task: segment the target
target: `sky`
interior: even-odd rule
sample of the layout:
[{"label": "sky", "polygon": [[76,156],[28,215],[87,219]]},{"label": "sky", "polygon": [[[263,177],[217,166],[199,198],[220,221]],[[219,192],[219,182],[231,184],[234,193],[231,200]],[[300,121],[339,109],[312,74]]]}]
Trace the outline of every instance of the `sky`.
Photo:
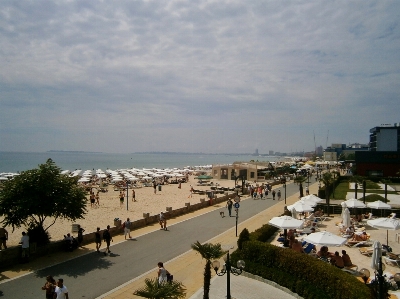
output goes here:
[{"label": "sky", "polygon": [[335,143],[369,143],[369,129],[376,126],[400,122],[400,27],[400,1],[345,0],[341,1],[242,1],[187,0],[153,1],[23,1],[3,0],[0,9],[0,151],[41,152],[51,150],[94,151],[113,153],[127,153],[147,151],[222,153],[253,153],[257,148],[260,153],[277,152],[314,151],[314,144],[325,147]]}]

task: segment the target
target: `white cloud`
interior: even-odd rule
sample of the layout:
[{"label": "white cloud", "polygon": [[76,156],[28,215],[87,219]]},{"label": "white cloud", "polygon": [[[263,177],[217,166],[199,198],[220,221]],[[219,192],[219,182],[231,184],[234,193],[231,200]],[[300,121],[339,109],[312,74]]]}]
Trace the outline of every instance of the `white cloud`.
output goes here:
[{"label": "white cloud", "polygon": [[397,14],[400,4],[396,1],[333,1],[329,2],[311,1],[119,1],[115,2],[71,1],[58,2],[44,1],[6,1],[0,10],[0,136],[0,150],[44,151],[54,149],[118,152],[155,151],[253,152],[256,147],[262,153],[269,151],[313,150],[313,130],[317,135],[317,143],[325,146],[328,129],[330,143],[368,142],[369,129],[381,123],[398,122],[399,94],[400,33]]}]

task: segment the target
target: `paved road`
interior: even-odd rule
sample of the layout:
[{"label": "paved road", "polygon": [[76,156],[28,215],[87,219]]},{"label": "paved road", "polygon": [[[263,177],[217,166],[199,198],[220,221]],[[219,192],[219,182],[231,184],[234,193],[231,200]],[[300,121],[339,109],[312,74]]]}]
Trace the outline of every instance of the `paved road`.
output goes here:
[{"label": "paved road", "polygon": [[[70,298],[95,298],[148,271],[155,268],[158,261],[167,261],[189,250],[194,242],[198,241],[202,243],[214,237],[235,226],[235,217],[220,218],[219,212],[223,210],[227,214],[224,204],[220,204],[221,208],[211,212],[171,226],[168,231],[156,231],[141,236],[133,240],[129,240],[112,246],[110,257],[94,252],[32,273],[19,278],[1,283],[0,288],[3,298],[17,299],[22,298],[39,298],[44,297],[44,293],[41,289],[47,275],[52,275],[56,278],[64,278],[65,285],[69,288]],[[239,217],[239,222],[247,219],[268,208],[277,202],[270,198],[266,200],[248,200],[240,202]],[[298,191],[298,186],[294,184],[287,184],[287,198]],[[285,191],[281,188],[283,195]]]}]

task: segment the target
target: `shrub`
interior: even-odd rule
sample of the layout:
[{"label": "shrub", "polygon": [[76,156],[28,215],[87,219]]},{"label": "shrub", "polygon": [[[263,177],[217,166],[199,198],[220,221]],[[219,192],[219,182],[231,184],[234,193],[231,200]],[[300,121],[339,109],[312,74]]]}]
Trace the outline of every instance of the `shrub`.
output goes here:
[{"label": "shrub", "polygon": [[242,244],[242,250],[235,251],[231,256],[232,263],[236,264],[237,260],[241,259],[246,262],[246,271],[275,282],[287,288],[305,298],[317,299],[322,298],[343,299],[372,298],[369,288],[353,276],[334,267],[311,256],[293,251],[289,249],[283,249],[270,244],[260,242],[251,240]]},{"label": "shrub", "polygon": [[245,242],[250,240],[250,234],[248,230],[246,229],[248,228],[244,228],[240,234],[239,235],[238,242],[237,240],[238,249],[241,250],[242,248],[242,244]]}]

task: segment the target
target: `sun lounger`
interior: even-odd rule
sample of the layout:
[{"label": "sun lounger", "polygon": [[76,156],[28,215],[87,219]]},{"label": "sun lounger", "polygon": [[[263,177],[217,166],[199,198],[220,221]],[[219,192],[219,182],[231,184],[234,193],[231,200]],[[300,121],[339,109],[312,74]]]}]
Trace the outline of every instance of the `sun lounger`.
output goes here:
[{"label": "sun lounger", "polygon": [[346,244],[345,245],[351,248],[360,247],[365,247],[372,246],[372,241],[369,240],[365,241],[356,241],[348,240]]},{"label": "sun lounger", "polygon": [[383,258],[386,264],[388,265],[400,267],[400,259],[399,257],[395,258],[392,258],[395,256],[391,255],[390,254],[390,258],[389,256],[384,256]]},{"label": "sun lounger", "polygon": [[361,247],[359,249],[360,253],[364,255],[365,256],[371,257],[373,253],[373,248]]},{"label": "sun lounger", "polygon": [[342,269],[344,271],[353,275],[359,275],[358,268],[358,266],[356,265],[350,265],[352,266],[347,266]]}]

